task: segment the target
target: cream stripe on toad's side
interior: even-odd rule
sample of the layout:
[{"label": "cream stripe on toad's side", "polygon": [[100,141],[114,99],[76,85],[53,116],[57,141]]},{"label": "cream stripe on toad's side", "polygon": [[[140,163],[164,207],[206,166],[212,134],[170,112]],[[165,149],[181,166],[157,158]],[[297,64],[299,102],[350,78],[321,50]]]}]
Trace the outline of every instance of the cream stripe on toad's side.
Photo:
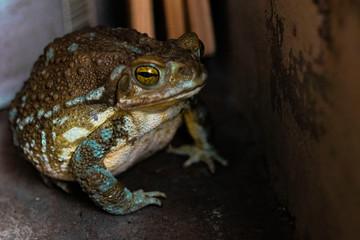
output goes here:
[{"label": "cream stripe on toad's side", "polygon": [[91,122],[95,128],[99,126],[112,116],[115,112],[113,108],[111,107],[109,108],[107,108],[104,112],[98,113],[96,113],[96,117],[94,117],[91,121]]},{"label": "cream stripe on toad's side", "polygon": [[74,147],[64,148],[63,147],[61,154],[58,155],[59,159],[60,162],[65,161],[71,158],[72,154],[75,150],[77,146],[72,146]]},{"label": "cream stripe on toad's side", "polygon": [[87,136],[90,132],[86,129],[84,128],[74,127],[73,128],[69,130],[63,134],[62,134],[64,138],[66,138],[69,142],[73,142],[78,139]]}]

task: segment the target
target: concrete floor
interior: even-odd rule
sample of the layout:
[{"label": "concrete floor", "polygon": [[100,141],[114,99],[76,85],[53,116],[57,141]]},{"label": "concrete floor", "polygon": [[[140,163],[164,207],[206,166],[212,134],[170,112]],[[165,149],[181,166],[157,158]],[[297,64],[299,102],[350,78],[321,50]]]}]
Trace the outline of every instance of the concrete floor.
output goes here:
[{"label": "concrete floor", "polygon": [[[204,164],[198,164],[183,170],[182,165],[185,158],[161,151],[118,177],[129,189],[135,190],[141,188],[147,191],[156,190],[165,192],[168,197],[160,208],[152,206],[127,216],[115,216],[105,213],[93,204],[75,183],[75,193],[69,195],[55,188],[48,188],[42,181],[36,170],[24,158],[20,151],[12,145],[11,135],[7,121],[8,112],[4,109],[0,114],[0,240],[17,239],[78,239],[220,239],[293,239],[294,223],[287,215],[284,209],[277,201],[268,179],[265,163],[265,158],[248,123],[242,116],[240,110],[236,108],[236,96],[231,94],[230,86],[223,88],[223,84],[230,84],[213,63],[209,61],[209,82],[202,94],[212,113],[215,127],[217,146],[222,155],[230,161],[230,167],[217,166],[216,174],[211,175]],[[183,127],[176,136],[172,144],[177,146],[190,140]],[[222,89],[221,94],[217,89]]]}]

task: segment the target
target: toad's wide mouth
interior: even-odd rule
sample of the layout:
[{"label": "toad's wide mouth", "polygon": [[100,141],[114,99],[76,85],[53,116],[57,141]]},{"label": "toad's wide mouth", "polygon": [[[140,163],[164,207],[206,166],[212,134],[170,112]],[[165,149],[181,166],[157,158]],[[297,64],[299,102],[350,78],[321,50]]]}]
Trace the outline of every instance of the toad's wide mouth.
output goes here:
[{"label": "toad's wide mouth", "polygon": [[129,103],[125,103],[125,108],[128,109],[139,108],[150,107],[158,105],[163,105],[163,104],[167,105],[168,102],[170,104],[176,101],[189,98],[192,96],[197,94],[205,85],[205,82],[201,85],[195,86],[195,87],[179,93],[177,94],[171,95],[167,97],[161,99],[157,99],[153,101],[147,102],[146,102],[142,99],[135,100],[131,100]]}]

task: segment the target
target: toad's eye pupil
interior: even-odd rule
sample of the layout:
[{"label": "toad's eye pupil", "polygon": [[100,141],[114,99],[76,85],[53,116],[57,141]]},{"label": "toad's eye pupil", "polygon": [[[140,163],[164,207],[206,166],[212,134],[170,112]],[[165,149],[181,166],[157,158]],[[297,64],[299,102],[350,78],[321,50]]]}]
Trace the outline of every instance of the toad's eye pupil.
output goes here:
[{"label": "toad's eye pupil", "polygon": [[148,72],[140,72],[139,75],[146,78],[149,78],[156,75],[157,74],[153,74]]},{"label": "toad's eye pupil", "polygon": [[135,70],[135,74],[136,78],[141,84],[149,86],[154,85],[158,82],[159,78],[159,71],[155,67],[149,66],[140,66]]}]

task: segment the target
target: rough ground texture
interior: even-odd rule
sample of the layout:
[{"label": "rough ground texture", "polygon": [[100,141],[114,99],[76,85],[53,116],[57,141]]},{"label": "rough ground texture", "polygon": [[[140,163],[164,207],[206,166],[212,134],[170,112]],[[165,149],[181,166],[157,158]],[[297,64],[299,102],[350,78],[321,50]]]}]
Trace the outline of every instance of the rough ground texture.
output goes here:
[{"label": "rough ground texture", "polygon": [[[163,207],[148,207],[131,215],[121,216],[110,215],[97,208],[80,189],[75,183],[75,193],[69,195],[55,188],[49,188],[42,181],[36,170],[26,161],[20,151],[12,145],[11,135],[8,124],[6,110],[0,112],[0,240],[17,239],[78,239],[220,239],[292,239],[294,224],[287,215],[285,208],[279,205],[269,184],[263,155],[253,135],[251,128],[237,106],[236,97],[222,86],[230,83],[214,62],[208,62],[210,80],[202,94],[212,113],[216,134],[217,146],[222,155],[230,161],[230,166],[226,168],[218,166],[216,174],[211,175],[204,164],[198,164],[186,169],[181,168],[185,158],[172,155],[162,151],[131,169],[117,178],[130,189],[159,190],[165,192],[169,198],[163,200]],[[176,146],[191,140],[183,127],[176,136],[172,144]]]}]

